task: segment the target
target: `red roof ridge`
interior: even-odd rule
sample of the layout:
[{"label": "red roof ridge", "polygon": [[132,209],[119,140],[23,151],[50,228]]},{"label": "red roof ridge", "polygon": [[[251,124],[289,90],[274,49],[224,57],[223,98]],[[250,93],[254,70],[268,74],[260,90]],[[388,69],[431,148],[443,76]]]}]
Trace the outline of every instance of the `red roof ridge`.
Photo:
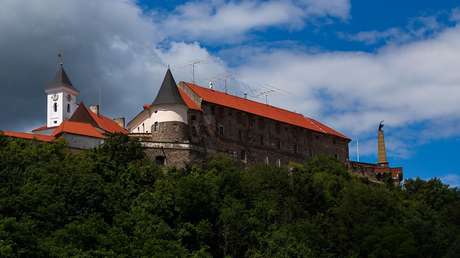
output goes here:
[{"label": "red roof ridge", "polygon": [[28,140],[32,140],[34,139],[39,141],[50,142],[54,140],[56,138],[53,136],[45,135],[41,134],[37,134],[20,132],[8,131],[0,131],[0,135],[3,135],[9,137],[24,139]]},{"label": "red roof ridge", "polygon": [[76,134],[76,135],[87,136],[97,138],[105,138],[105,136],[96,128],[90,124],[88,123],[87,123],[65,120],[65,121],[61,123],[61,125],[54,130],[52,134],[52,136],[56,137],[63,133]]},{"label": "red roof ridge", "polygon": [[296,112],[273,106],[252,100],[207,88],[188,82],[182,82],[191,90],[202,99],[207,102],[213,103],[256,115],[264,117],[281,122],[308,129],[314,131],[350,140],[350,139],[341,133],[320,122]]},{"label": "red roof ridge", "polygon": [[[299,113],[289,110],[278,107],[268,104],[260,102],[250,99],[242,97],[235,95],[230,94],[226,92],[219,91],[214,89],[210,89],[193,83],[187,82],[183,82],[187,85],[191,85],[192,86],[201,88],[208,91],[212,91],[220,94],[224,94],[229,96],[232,97],[237,98],[241,100],[251,102],[256,104],[263,105],[282,111],[287,112],[298,115],[303,116],[303,114]],[[199,95],[192,87],[191,90],[195,92],[198,96]]]}]

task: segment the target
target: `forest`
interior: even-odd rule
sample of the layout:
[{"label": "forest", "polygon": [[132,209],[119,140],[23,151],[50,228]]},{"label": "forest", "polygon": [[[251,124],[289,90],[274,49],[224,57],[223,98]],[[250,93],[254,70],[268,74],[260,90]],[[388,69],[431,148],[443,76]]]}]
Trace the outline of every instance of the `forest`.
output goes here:
[{"label": "forest", "polygon": [[159,167],[146,158],[140,144],[123,135],[113,135],[99,148],[87,151],[70,151],[62,141],[51,144],[0,137],[0,257],[411,257],[459,257],[460,251],[460,190],[443,184],[440,180],[407,179],[401,186],[371,183],[367,179],[350,175],[342,164],[330,158],[319,157],[302,164],[291,164],[291,168],[260,165],[247,167],[223,156],[217,156],[198,164],[191,164],[183,169]]}]

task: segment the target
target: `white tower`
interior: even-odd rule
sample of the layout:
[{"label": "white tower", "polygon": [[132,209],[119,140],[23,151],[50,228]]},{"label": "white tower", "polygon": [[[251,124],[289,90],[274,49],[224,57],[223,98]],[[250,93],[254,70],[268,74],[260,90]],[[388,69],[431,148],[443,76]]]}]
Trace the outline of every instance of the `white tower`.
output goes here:
[{"label": "white tower", "polygon": [[77,96],[79,95],[79,91],[74,88],[63,67],[62,59],[56,75],[56,76],[53,82],[44,90],[47,95],[47,128],[59,126],[63,121],[70,118],[78,106],[77,101]]}]

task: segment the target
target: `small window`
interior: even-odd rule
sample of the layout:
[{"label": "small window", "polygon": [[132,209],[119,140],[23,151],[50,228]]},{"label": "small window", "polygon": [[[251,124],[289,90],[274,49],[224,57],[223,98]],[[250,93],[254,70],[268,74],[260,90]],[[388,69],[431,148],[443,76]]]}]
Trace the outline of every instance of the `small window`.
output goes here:
[{"label": "small window", "polygon": [[249,126],[250,128],[254,128],[255,124],[255,122],[254,118],[250,117],[248,118]]},{"label": "small window", "polygon": [[54,124],[57,124],[57,121],[54,121]]},{"label": "small window", "polygon": [[219,126],[219,134],[222,138],[224,135],[224,127],[223,126]]},{"label": "small window", "polygon": [[145,132],[145,124],[143,122],[142,127],[142,132]]},{"label": "small window", "polygon": [[69,112],[71,111],[70,104],[67,104],[67,113],[71,113]]},{"label": "small window", "polygon": [[275,129],[276,133],[280,133],[280,125],[278,122],[275,126]]},{"label": "small window", "polygon": [[281,142],[278,138],[276,141],[276,147],[277,149],[281,149]]},{"label": "small window", "polygon": [[332,141],[335,146],[337,144],[337,140],[335,139],[332,140]]},{"label": "small window", "polygon": [[261,130],[265,129],[265,122],[263,118],[259,118],[258,122],[258,126],[260,130]]},{"label": "small window", "polygon": [[196,116],[194,115],[192,115],[191,118],[192,121],[195,121],[196,120]]},{"label": "small window", "polygon": [[241,130],[239,130],[238,133],[239,140],[242,141],[243,139],[243,134]]},{"label": "small window", "polygon": [[246,151],[245,150],[241,150],[240,154],[240,158],[242,161],[246,161]]},{"label": "small window", "polygon": [[264,136],[262,135],[260,135],[260,145],[262,145],[263,147],[264,143]]},{"label": "small window", "polygon": [[56,111],[57,113],[57,103],[54,103],[54,109],[53,107],[55,113]]},{"label": "small window", "polygon": [[293,148],[294,153],[298,153],[298,146],[299,145],[295,144],[294,143]]},{"label": "small window", "polygon": [[155,122],[153,126],[153,130],[154,132],[158,131],[158,122]]},{"label": "small window", "polygon": [[162,166],[165,165],[166,157],[164,156],[156,156],[155,158],[155,162],[158,166]]}]

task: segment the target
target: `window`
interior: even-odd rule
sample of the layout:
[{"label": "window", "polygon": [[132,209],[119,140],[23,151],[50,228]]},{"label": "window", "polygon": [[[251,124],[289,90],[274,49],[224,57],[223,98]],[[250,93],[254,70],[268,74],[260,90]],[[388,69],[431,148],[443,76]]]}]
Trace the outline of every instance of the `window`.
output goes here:
[{"label": "window", "polygon": [[53,107],[55,113],[56,111],[57,113],[57,103],[54,103],[54,109]]},{"label": "window", "polygon": [[246,151],[245,150],[241,150],[240,154],[240,158],[242,161],[246,161]]},{"label": "window", "polygon": [[275,129],[276,133],[280,133],[280,125],[278,122],[275,126]]},{"label": "window", "polygon": [[335,139],[332,140],[332,141],[335,146],[337,144],[337,140]]},{"label": "window", "polygon": [[264,136],[262,135],[260,135],[260,145],[262,145],[263,147],[264,143]]},{"label": "window", "polygon": [[194,115],[192,115],[191,118],[192,121],[195,121],[196,120],[196,116]]},{"label": "window", "polygon": [[240,141],[244,140],[243,139],[243,134],[241,130],[238,130],[238,136]]},{"label": "window", "polygon": [[54,124],[57,124],[57,121],[54,121]]},{"label": "window", "polygon": [[160,166],[165,165],[166,157],[164,156],[156,156],[155,159],[155,163]]},{"label": "window", "polygon": [[250,117],[248,118],[249,126],[250,128],[254,128],[255,124],[255,122],[254,118]]},{"label": "window", "polygon": [[71,107],[70,109],[70,104],[67,104],[67,113],[70,113]]},{"label": "window", "polygon": [[259,118],[258,121],[258,126],[260,130],[266,129],[265,128],[265,122],[263,118]]},{"label": "window", "polygon": [[145,132],[145,124],[143,122],[142,127],[142,132]]},{"label": "window", "polygon": [[219,126],[219,134],[222,138],[224,135],[224,127],[223,126]]},{"label": "window", "polygon": [[298,153],[298,146],[299,145],[295,144],[294,143],[293,148],[294,153]]},{"label": "window", "polygon": [[281,149],[281,142],[278,138],[276,141],[276,147],[277,149]]},{"label": "window", "polygon": [[155,122],[153,126],[153,130],[154,132],[158,131],[158,122]]}]

